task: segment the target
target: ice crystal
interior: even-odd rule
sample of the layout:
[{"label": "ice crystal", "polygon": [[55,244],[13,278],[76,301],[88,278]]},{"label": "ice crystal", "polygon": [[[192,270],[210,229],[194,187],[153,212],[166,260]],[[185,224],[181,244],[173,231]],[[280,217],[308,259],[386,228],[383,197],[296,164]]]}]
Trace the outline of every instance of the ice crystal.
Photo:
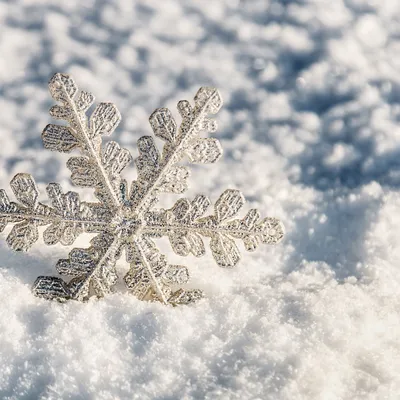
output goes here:
[{"label": "ice crystal", "polygon": [[92,295],[103,296],[112,291],[117,281],[116,264],[124,249],[130,268],[124,278],[127,288],[140,299],[151,299],[174,305],[190,303],[202,297],[202,291],[181,288],[190,279],[186,266],[168,264],[166,257],[158,251],[153,239],[167,236],[174,252],[181,256],[193,255],[199,257],[205,254],[204,237],[210,238],[210,249],[219,267],[232,268],[238,263],[241,255],[234,239],[242,240],[246,249],[253,252],[260,243],[275,244],[283,237],[283,227],[276,218],[261,218],[257,210],[251,209],[243,219],[235,218],[245,202],[243,195],[237,190],[228,189],[217,199],[212,215],[205,215],[210,206],[210,201],[205,195],[198,195],[192,200],[181,198],[170,210],[154,209],[161,193],[181,194],[186,191],[189,171],[181,162],[185,159],[193,163],[214,163],[222,156],[222,149],[218,139],[198,136],[202,131],[215,132],[217,123],[208,116],[218,112],[222,105],[221,95],[215,88],[201,87],[195,96],[193,106],[187,101],[180,101],[177,106],[182,119],[179,128],[169,109],[159,108],[149,118],[154,135],[166,142],[160,154],[152,136],[143,136],[138,141],[139,157],[135,160],[138,176],[129,186],[120,174],[132,160],[131,153],[112,140],[102,145],[102,137],[111,135],[122,118],[115,105],[110,103],[100,103],[88,118],[87,113],[94,101],[94,95],[85,91],[79,91],[73,79],[69,75],[56,73],[49,83],[50,94],[59,103],[50,109],[50,116],[66,121],[67,125],[48,124],[41,135],[45,148],[66,153],[78,148],[82,155],[69,158],[67,165],[72,174],[71,179],[76,186],[93,188],[98,202],[82,202],[76,192],[64,193],[58,183],[50,183],[47,187],[50,206],[38,201],[39,192],[31,174],[17,174],[12,180],[10,186],[18,202],[11,202],[5,191],[0,190],[0,232],[10,223],[14,225],[7,238],[10,248],[19,251],[26,251],[39,239],[39,226],[47,226],[43,234],[44,243],[71,245],[80,233],[87,232],[95,234],[88,249],[76,248],[71,251],[68,258],[59,260],[56,266],[59,275],[72,277],[68,282],[58,277],[39,276],[33,286],[34,294],[44,298],[64,301],[68,299],[85,300]]}]

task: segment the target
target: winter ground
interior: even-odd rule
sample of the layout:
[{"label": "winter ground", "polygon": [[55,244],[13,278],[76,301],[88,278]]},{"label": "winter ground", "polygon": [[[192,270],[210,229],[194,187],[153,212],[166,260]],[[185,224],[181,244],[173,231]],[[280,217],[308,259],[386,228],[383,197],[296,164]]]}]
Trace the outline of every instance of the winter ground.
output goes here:
[{"label": "winter ground", "polygon": [[[215,200],[226,187],[238,187],[248,196],[248,208],[258,206],[264,215],[275,216],[284,221],[288,235],[277,247],[263,247],[254,254],[246,253],[236,270],[217,269],[211,257],[183,260],[192,267],[192,284],[205,290],[208,297],[192,307],[173,308],[139,301],[123,292],[85,305],[73,302],[62,305],[34,298],[29,289],[37,275],[54,273],[54,264],[69,249],[38,244],[27,254],[12,253],[2,239],[0,250],[0,399],[324,399],[400,399],[400,215],[400,2],[396,0],[177,1],[172,0],[112,1],[0,0],[0,187],[6,188],[15,172],[31,172],[43,191],[47,182],[58,181],[71,190],[65,157],[42,149],[40,131],[50,120],[47,111],[51,103],[46,83],[55,71],[71,73],[81,87],[94,92],[99,101],[114,101],[122,112],[123,123],[113,137],[136,154],[136,139],[151,132],[146,118],[156,107],[167,106],[174,110],[178,99],[191,99],[200,85],[218,86],[226,102],[219,116],[219,134],[226,153],[218,165],[194,168],[189,196],[203,191]],[[133,167],[126,176],[134,179]]]}]

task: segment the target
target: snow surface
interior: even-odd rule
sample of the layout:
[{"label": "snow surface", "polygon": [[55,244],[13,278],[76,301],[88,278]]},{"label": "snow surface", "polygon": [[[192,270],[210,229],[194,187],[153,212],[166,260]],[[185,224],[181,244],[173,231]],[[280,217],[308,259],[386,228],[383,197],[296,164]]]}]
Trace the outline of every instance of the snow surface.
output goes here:
[{"label": "snow surface", "polygon": [[[400,399],[400,195],[400,2],[396,0],[207,0],[189,1],[167,0],[116,1],[0,0],[0,187],[6,188],[16,172],[31,172],[43,190],[47,182],[59,181],[65,189],[72,189],[65,163],[67,157],[44,150],[39,136],[43,128],[50,120],[47,111],[52,102],[46,84],[54,72],[70,72],[81,87],[94,92],[98,100],[116,102],[124,119],[114,138],[136,153],[136,139],[151,132],[147,118],[156,107],[167,106],[174,110],[179,99],[191,99],[200,85],[218,86],[226,102],[218,118],[225,157],[217,165],[194,168],[189,196],[203,191],[214,200],[227,186],[242,189],[248,200],[247,208],[258,206],[264,215],[275,216],[283,220],[287,231],[286,240],[276,247],[263,247],[254,254],[244,253],[242,263],[234,270],[218,269],[210,255],[200,260],[189,258],[183,262],[192,266],[192,286],[204,289],[208,297],[194,306],[177,308],[141,302],[124,292],[84,304],[72,302],[63,305],[34,298],[29,289],[37,275],[54,273],[54,263],[70,249],[36,244],[28,254],[11,253],[2,239],[0,247],[0,399],[296,399]],[[183,261],[168,251],[170,261]],[[133,180],[135,173],[132,167],[126,176]],[[87,243],[88,237],[78,240],[78,247]]]}]

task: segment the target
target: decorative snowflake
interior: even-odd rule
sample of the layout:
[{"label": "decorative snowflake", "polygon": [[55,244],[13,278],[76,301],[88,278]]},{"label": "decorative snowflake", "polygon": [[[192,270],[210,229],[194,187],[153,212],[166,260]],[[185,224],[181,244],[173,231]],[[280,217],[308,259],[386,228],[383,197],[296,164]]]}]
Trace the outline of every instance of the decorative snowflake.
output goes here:
[{"label": "decorative snowflake", "polygon": [[85,300],[92,295],[103,296],[112,291],[117,281],[116,263],[124,249],[130,268],[124,279],[129,290],[140,299],[152,299],[173,305],[190,303],[202,297],[201,290],[186,290],[179,287],[190,279],[187,268],[180,265],[170,265],[154,244],[153,238],[168,237],[174,252],[181,256],[193,255],[199,257],[205,254],[204,237],[210,238],[210,249],[219,267],[232,268],[239,262],[240,254],[234,239],[241,239],[249,252],[255,250],[260,243],[275,244],[283,237],[283,225],[275,218],[260,219],[259,211],[252,208],[243,219],[233,219],[246,201],[239,190],[226,190],[215,203],[213,215],[204,216],[211,202],[205,195],[198,195],[192,200],[182,198],[170,209],[154,209],[161,193],[182,193],[186,190],[190,170],[179,164],[185,158],[194,163],[214,163],[222,156],[222,149],[218,139],[199,137],[201,131],[215,132],[217,123],[207,116],[217,113],[222,105],[221,96],[215,88],[201,87],[194,98],[194,107],[187,101],[180,101],[177,106],[183,120],[179,127],[168,109],[158,108],[149,118],[155,135],[166,142],[160,154],[152,136],[143,136],[138,141],[139,156],[136,160],[138,178],[129,186],[120,173],[132,160],[130,153],[113,140],[102,146],[102,136],[110,136],[122,119],[116,105],[109,103],[100,103],[88,119],[86,113],[94,101],[93,95],[85,91],[79,92],[74,80],[68,75],[56,73],[49,83],[50,94],[59,104],[50,108],[50,116],[67,121],[67,126],[48,124],[41,135],[46,149],[64,152],[79,148],[81,155],[68,159],[67,165],[72,173],[72,181],[76,186],[94,188],[98,202],[82,202],[76,192],[63,193],[59,184],[51,183],[46,187],[51,204],[46,205],[38,201],[38,189],[31,175],[22,173],[12,179],[10,186],[19,203],[11,202],[4,190],[0,190],[0,232],[9,223],[15,223],[7,239],[10,248],[19,251],[27,251],[39,238],[38,227],[48,225],[43,234],[44,243],[71,245],[82,232],[96,233],[88,249],[76,248],[71,251],[68,259],[60,259],[56,265],[58,274],[73,277],[67,282],[58,277],[39,276],[33,286],[34,294],[43,298],[63,301],[68,299]]}]

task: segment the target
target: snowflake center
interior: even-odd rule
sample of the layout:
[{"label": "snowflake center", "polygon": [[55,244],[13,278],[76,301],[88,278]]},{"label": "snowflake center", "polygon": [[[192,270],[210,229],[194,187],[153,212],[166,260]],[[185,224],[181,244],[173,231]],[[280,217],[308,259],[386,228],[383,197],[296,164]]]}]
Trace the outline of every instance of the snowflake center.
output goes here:
[{"label": "snowflake center", "polygon": [[129,209],[124,207],[121,211],[121,213],[117,215],[114,219],[112,224],[115,228],[115,233],[120,233],[122,237],[127,238],[131,238],[137,235],[138,231],[143,225],[143,221],[139,216],[130,214]]}]

